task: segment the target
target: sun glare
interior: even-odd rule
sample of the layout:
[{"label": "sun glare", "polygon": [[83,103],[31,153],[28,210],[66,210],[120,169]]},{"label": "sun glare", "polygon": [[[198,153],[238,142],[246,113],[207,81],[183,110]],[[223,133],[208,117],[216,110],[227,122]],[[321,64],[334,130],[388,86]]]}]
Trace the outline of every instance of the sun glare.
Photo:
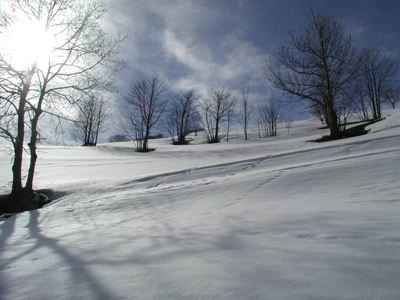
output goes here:
[{"label": "sun glare", "polygon": [[45,25],[37,21],[25,20],[19,20],[12,24],[8,29],[6,41],[4,41],[4,44],[7,48],[14,67],[18,69],[25,69],[31,67],[36,60],[38,66],[45,67],[51,58],[51,54],[55,43],[55,36],[46,31]]}]

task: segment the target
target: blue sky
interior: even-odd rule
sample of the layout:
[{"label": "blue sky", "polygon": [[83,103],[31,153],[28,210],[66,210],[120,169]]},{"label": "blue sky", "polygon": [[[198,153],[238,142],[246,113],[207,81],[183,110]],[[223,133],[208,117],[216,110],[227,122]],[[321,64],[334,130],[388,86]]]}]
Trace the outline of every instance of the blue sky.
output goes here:
[{"label": "blue sky", "polygon": [[311,3],[314,9],[319,9],[334,14],[342,23],[360,47],[374,47],[398,59],[400,55],[400,1],[376,0],[295,0],[192,0],[103,0],[107,2],[108,11],[103,22],[106,30],[111,33],[124,32],[128,34],[121,53],[122,57],[129,60],[129,66],[119,75],[118,80],[123,91],[131,82],[156,72],[162,76],[171,86],[173,90],[184,90],[195,86],[204,93],[209,85],[218,85],[239,91],[242,85],[249,85],[252,93],[251,98],[255,101],[269,97],[270,91],[263,75],[263,66],[266,60],[271,58],[278,43],[286,38],[288,31],[301,27],[305,24]]}]

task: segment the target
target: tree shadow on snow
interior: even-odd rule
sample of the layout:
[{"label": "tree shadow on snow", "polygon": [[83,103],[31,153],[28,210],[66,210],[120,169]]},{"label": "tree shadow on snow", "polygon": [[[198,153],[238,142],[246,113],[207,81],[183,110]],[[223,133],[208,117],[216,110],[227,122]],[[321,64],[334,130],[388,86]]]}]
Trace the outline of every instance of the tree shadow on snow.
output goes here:
[{"label": "tree shadow on snow", "polygon": [[[41,248],[48,248],[56,255],[61,258],[62,264],[60,270],[54,270],[54,272],[65,272],[63,266],[67,266],[72,282],[66,286],[73,287],[73,290],[82,291],[86,294],[90,294],[90,298],[99,299],[116,299],[121,298],[105,288],[105,283],[100,281],[89,269],[86,262],[71,254],[65,247],[61,245],[57,239],[47,237],[42,234],[38,221],[40,213],[37,209],[29,212],[30,216],[30,220],[28,225],[30,237],[35,241],[32,247],[20,254],[11,258],[6,259],[2,258],[0,264],[0,272],[12,268],[12,263],[17,261],[27,255],[31,255]],[[7,220],[0,226],[2,230],[0,245],[0,249],[4,249],[8,239],[12,236],[15,224],[16,216]],[[11,289],[3,282],[8,282],[0,277],[0,288],[2,296],[6,296],[7,289]],[[32,270],[28,270],[33,277],[35,273],[34,265],[32,265]],[[48,288],[45,287],[42,295],[44,299]],[[49,282],[40,282],[41,285],[46,286]],[[47,280],[48,276],[43,276],[43,280]],[[27,283],[21,281],[21,286]],[[45,256],[40,259],[46,259]],[[52,287],[57,289],[57,286]],[[68,287],[66,291],[68,292]]]},{"label": "tree shadow on snow", "polygon": [[16,216],[11,216],[7,221],[3,221],[0,226],[1,231],[0,240],[0,296],[6,294],[7,290],[7,287],[5,283],[6,281],[2,276],[7,270],[11,269],[10,263],[6,259],[2,257],[2,253],[8,243],[8,241],[14,232],[15,225],[16,221]]}]

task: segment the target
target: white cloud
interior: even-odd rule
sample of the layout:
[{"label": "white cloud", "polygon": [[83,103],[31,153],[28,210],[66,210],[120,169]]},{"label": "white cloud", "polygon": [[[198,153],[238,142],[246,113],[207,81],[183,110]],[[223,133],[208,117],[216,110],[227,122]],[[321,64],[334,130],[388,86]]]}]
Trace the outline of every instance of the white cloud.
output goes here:
[{"label": "white cloud", "polygon": [[123,73],[120,80],[127,85],[128,81],[135,80],[138,74],[144,75],[158,72],[169,82],[174,90],[181,90],[190,88],[194,86],[204,95],[209,85],[218,85],[239,91],[242,85],[247,85],[255,92],[267,93],[266,82],[263,73],[263,66],[268,55],[245,39],[241,24],[244,22],[217,5],[204,5],[205,2],[181,0],[155,0],[149,1],[139,0],[134,2],[121,0],[118,7],[114,6],[110,7],[106,23],[114,24],[110,28],[116,28],[129,34],[122,55],[130,61],[130,68]]},{"label": "white cloud", "polygon": [[262,71],[265,60],[267,56],[250,44],[242,40],[235,34],[225,37],[218,47],[214,49],[215,53],[205,44],[190,45],[191,41],[186,41],[178,39],[172,31],[168,29],[165,31],[164,42],[165,50],[168,56],[172,57],[192,71],[190,75],[200,83],[210,84],[225,85],[229,86],[243,80],[243,84],[256,85],[263,84],[264,80]]}]

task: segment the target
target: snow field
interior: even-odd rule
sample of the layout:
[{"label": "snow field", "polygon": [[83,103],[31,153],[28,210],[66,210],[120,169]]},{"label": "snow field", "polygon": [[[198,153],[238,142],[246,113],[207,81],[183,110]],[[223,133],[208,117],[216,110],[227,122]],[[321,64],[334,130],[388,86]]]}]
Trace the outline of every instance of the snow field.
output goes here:
[{"label": "snow field", "polygon": [[[255,132],[249,141],[243,141],[240,130],[233,134],[231,142],[212,145],[202,143],[200,135],[192,145],[179,147],[170,145],[168,139],[154,141],[152,146],[158,150],[148,154],[135,153],[130,143],[108,144],[93,148],[42,146],[39,156],[36,188],[53,188],[60,198],[41,210],[23,213],[0,223],[0,299],[324,299],[400,299],[400,263],[400,184],[398,179],[400,166],[400,113],[372,126],[369,135],[319,144],[305,142],[326,133],[316,122],[307,121],[295,122],[288,136],[285,128],[277,138],[257,139]],[[7,162],[0,165],[2,174],[7,174]],[[3,190],[7,190],[7,179],[0,177]]]}]

